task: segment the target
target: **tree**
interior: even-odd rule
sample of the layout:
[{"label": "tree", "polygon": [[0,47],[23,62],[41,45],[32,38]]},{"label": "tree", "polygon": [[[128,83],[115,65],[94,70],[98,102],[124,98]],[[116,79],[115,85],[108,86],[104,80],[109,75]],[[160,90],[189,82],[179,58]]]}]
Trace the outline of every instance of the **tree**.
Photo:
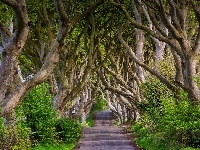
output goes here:
[{"label": "tree", "polygon": [[[2,0],[2,2],[11,7],[15,13],[16,19],[16,30],[8,40],[9,42],[3,45],[2,54],[2,61],[0,67],[0,73],[1,71],[0,80],[1,84],[0,88],[1,106],[1,117],[11,112],[17,106],[24,95],[32,88],[38,84],[44,81],[49,77],[56,65],[59,59],[59,52],[62,50],[65,38],[77,22],[92,12],[100,5],[104,2],[104,0],[100,0],[93,4],[87,9],[82,12],[76,16],[71,16],[71,17],[67,14],[65,10],[64,5],[61,0],[55,0],[54,2],[56,10],[59,20],[59,26],[57,34],[53,44],[50,48],[48,53],[39,71],[31,77],[20,83],[19,82],[14,85],[13,91],[8,93],[8,89],[12,82],[12,78],[17,72],[17,65],[19,56],[26,42],[28,36],[29,30],[30,20],[29,22],[28,14],[25,1],[20,1],[20,2],[13,0]],[[1,23],[1,31],[6,32],[5,24]],[[3,40],[6,39],[2,36]]]},{"label": "tree", "polygon": [[[88,87],[88,83],[90,83],[90,79],[92,75],[93,65],[94,62],[96,57],[96,51],[98,44],[98,42],[96,36],[96,32],[94,19],[91,14],[91,16],[87,17],[88,21],[86,19],[85,23],[86,22],[83,29],[79,27],[77,27],[68,40],[68,46],[65,51],[63,51],[59,65],[56,68],[54,72],[56,77],[58,88],[57,94],[54,99],[55,106],[56,108],[60,113],[61,114],[66,112],[75,102],[76,104],[77,98],[81,98],[81,92],[85,89],[83,88]],[[78,34],[78,36],[73,36],[73,34]],[[76,31],[80,29],[80,32]]]},{"label": "tree", "polygon": [[[175,62],[175,67],[176,71],[175,75],[172,80],[167,78],[137,58],[133,50],[126,41],[122,35],[122,33],[125,27],[121,27],[118,32],[118,37],[125,49],[130,55],[135,63],[141,66],[146,70],[156,77],[170,89],[175,92],[180,88],[187,92],[191,102],[199,103],[200,97],[200,92],[197,84],[195,81],[198,75],[196,70],[197,64],[197,59],[199,54],[200,46],[200,29],[199,22],[200,6],[198,1],[191,0],[185,1],[179,1],[169,0],[165,1],[159,0],[141,1],[133,0],[137,3],[139,3],[138,7],[142,7],[146,8],[145,13],[148,13],[149,18],[145,19],[143,22],[139,22],[131,16],[127,9],[124,5],[114,1],[110,0],[110,2],[121,10],[129,21],[134,27],[145,31],[151,36],[156,39],[165,43],[169,46],[171,54],[173,54],[173,58]],[[152,30],[152,27],[145,23],[147,19],[151,22],[155,29],[156,30]],[[167,28],[168,33],[164,32]],[[139,13],[143,13],[142,11]]]}]

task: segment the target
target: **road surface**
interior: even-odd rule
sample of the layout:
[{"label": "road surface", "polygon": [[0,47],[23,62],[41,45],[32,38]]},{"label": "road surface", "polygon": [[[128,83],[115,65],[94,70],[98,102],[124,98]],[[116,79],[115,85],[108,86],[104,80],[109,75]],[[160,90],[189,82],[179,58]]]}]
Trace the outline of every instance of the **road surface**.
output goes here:
[{"label": "road surface", "polygon": [[78,147],[77,146],[76,150],[135,150],[133,146],[132,145],[132,140],[127,139],[123,130],[119,127],[113,125],[114,121],[114,118],[111,111],[110,110],[106,110],[97,113],[95,119],[95,126],[93,127],[89,127],[84,129],[84,132],[83,137],[80,141]]}]

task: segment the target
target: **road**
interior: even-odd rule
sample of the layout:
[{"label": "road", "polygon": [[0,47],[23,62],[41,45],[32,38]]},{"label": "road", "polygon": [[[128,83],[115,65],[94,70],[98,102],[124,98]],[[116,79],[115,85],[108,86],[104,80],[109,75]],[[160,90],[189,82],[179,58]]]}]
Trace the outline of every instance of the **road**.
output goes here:
[{"label": "road", "polygon": [[114,119],[111,111],[110,110],[106,110],[97,113],[95,119],[95,126],[86,128],[84,130],[83,138],[80,140],[79,145],[76,149],[77,150],[135,150],[133,146],[132,145],[132,141],[128,139],[125,135],[124,131],[119,127],[113,125],[114,121]]}]

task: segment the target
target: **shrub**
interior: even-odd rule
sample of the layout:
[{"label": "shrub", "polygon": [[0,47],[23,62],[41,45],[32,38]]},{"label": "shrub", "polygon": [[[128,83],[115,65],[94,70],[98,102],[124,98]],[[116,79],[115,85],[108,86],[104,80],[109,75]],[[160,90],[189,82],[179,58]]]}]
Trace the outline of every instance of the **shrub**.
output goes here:
[{"label": "shrub", "polygon": [[87,117],[86,122],[86,126],[88,126],[93,127],[94,125],[94,117],[96,112],[99,111],[107,109],[107,103],[105,99],[101,96],[98,96],[96,101],[93,105],[89,116]]},{"label": "shrub", "polygon": [[60,144],[52,143],[54,144],[50,143],[52,144],[41,144],[34,146],[36,147],[31,148],[31,150],[71,150],[76,146],[74,144],[70,144],[58,143]]},{"label": "shrub", "polygon": [[176,150],[186,147],[191,147],[196,148],[200,147],[200,119],[199,121],[200,115],[200,110],[199,106],[197,106],[189,102],[188,98],[186,93],[182,92],[179,93],[179,99],[175,98],[165,86],[165,85],[156,80],[146,82],[143,86],[144,94],[146,99],[138,104],[138,107],[142,115],[141,116],[140,121],[133,126],[133,130],[135,131],[138,136],[137,143],[143,148],[150,150],[166,150],[171,149]]},{"label": "shrub", "polygon": [[30,91],[25,97],[22,104],[23,110],[26,117],[26,122],[29,128],[30,126],[32,133],[32,139],[33,141],[46,142],[51,142],[54,138],[56,135],[55,129],[56,113],[55,109],[53,108],[52,97],[49,93],[49,85],[45,83],[42,84],[37,86]]},{"label": "shrub", "polygon": [[68,143],[73,143],[77,141],[78,141],[81,136],[81,132],[82,128],[80,124],[81,123],[76,123],[78,122],[72,119],[66,118],[59,118],[56,123],[56,132],[58,133],[57,135],[59,139],[60,140],[64,141]]},{"label": "shrub", "polygon": [[28,128],[24,122],[24,116],[21,112],[21,109],[18,108],[16,114],[16,118],[17,118],[14,123],[15,124],[5,124],[4,122],[4,118],[1,117],[0,120],[0,149],[5,150],[5,149],[18,150],[25,150],[29,149],[31,145],[31,140],[30,142],[29,136],[31,135],[31,131],[30,128]]},{"label": "shrub", "polygon": [[105,99],[101,96],[98,96],[96,102],[93,104],[91,112],[92,111],[99,111],[107,109],[107,103]]}]

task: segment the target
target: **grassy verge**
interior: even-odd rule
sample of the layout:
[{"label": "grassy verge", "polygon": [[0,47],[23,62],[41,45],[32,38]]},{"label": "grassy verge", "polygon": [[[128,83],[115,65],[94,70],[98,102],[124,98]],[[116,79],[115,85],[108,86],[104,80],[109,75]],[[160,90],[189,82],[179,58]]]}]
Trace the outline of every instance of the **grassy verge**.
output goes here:
[{"label": "grassy verge", "polygon": [[94,125],[94,121],[95,113],[98,111],[95,111],[91,112],[89,116],[86,120],[86,125],[85,126],[89,127],[93,127]]},{"label": "grassy verge", "polygon": [[75,144],[67,144],[61,143],[63,144],[42,144],[32,147],[31,150],[72,150],[75,146]]}]

